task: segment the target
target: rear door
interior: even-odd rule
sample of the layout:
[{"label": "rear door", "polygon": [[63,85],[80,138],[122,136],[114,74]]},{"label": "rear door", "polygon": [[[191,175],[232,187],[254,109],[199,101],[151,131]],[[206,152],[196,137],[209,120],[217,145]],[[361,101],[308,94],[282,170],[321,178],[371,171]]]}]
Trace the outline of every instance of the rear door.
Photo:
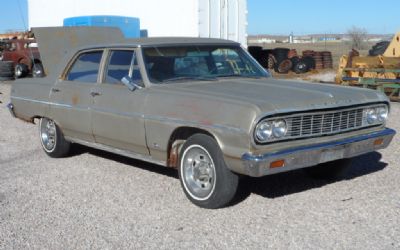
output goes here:
[{"label": "rear door", "polygon": [[113,49],[108,51],[104,69],[104,75],[101,82],[94,90],[95,94],[93,98],[92,113],[92,125],[94,137],[96,142],[102,144],[148,156],[149,152],[146,143],[145,128],[143,112],[147,89],[143,88],[130,91],[121,81],[124,76],[129,76],[138,84],[142,84],[142,80],[136,58],[136,54],[134,49]]},{"label": "rear door", "polygon": [[91,118],[91,113],[90,109],[93,103],[93,87],[95,87],[99,78],[99,72],[104,50],[91,50],[80,53],[74,60],[66,74],[52,87],[50,94],[50,100],[52,104],[50,106],[50,116],[62,129],[65,135],[65,136],[83,140],[93,142],[94,138],[92,133]]}]

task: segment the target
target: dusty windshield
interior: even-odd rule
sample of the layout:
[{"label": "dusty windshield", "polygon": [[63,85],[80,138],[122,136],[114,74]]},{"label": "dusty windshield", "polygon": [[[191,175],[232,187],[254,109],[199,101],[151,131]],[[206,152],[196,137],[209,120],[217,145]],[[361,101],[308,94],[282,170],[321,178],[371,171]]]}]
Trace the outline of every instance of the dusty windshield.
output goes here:
[{"label": "dusty windshield", "polygon": [[177,46],[175,47],[158,47],[144,48],[143,52],[146,68],[150,81],[154,83],[166,83],[187,80],[216,80],[223,77],[240,77],[259,78],[268,76],[267,72],[264,70],[238,46]]}]

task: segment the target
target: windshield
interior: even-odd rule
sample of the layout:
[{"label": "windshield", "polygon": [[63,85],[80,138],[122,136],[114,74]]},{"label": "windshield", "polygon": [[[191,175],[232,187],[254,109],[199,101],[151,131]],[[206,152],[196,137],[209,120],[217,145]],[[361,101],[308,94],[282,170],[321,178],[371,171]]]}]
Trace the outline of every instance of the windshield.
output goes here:
[{"label": "windshield", "polygon": [[260,66],[246,53],[238,46],[194,46],[159,47],[143,48],[143,55],[146,68],[150,81],[154,83],[162,83],[186,80],[214,80],[223,77],[248,77],[252,78],[267,77],[268,73]]}]

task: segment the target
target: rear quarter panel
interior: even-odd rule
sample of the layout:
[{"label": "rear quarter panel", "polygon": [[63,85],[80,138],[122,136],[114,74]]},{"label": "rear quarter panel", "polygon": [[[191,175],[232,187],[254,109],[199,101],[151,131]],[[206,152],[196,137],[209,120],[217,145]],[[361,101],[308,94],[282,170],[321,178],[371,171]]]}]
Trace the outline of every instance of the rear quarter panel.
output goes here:
[{"label": "rear quarter panel", "polygon": [[32,79],[24,79],[16,80],[13,84],[11,90],[10,100],[14,107],[14,111],[17,117],[21,119],[26,121],[33,122],[33,118],[38,117],[46,116],[48,112],[49,108],[49,95],[52,84],[44,78],[36,78]]}]

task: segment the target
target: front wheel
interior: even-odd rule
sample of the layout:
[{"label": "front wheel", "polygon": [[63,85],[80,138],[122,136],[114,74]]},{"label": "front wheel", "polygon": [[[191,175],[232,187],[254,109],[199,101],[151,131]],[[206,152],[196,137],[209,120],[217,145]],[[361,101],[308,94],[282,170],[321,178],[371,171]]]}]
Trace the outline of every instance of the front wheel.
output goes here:
[{"label": "front wheel", "polygon": [[181,185],[187,197],[196,205],[203,208],[215,209],[226,206],[234,198],[238,185],[239,177],[228,169],[224,161],[221,150],[216,142],[212,137],[202,134],[195,134],[186,141],[181,150],[179,165],[178,169]]},{"label": "front wheel", "polygon": [[59,158],[68,155],[70,147],[70,142],[66,141],[61,130],[53,120],[46,118],[41,118],[39,124],[39,132],[41,144],[43,148],[47,155],[54,158]]},{"label": "front wheel", "polygon": [[16,63],[15,70],[15,76],[16,78],[20,78],[25,77],[28,73],[29,69],[28,71],[28,66],[26,64],[18,63],[17,65]]}]

